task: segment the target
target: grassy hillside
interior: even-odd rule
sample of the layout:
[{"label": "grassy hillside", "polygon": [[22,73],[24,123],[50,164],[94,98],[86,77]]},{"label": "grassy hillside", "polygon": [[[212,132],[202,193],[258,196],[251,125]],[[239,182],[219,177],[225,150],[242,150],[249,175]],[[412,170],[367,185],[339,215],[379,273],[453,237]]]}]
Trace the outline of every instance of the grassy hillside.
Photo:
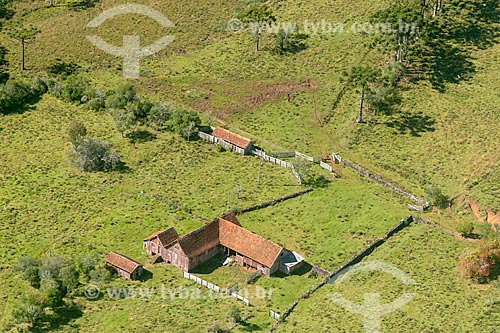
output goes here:
[{"label": "grassy hillside", "polygon": [[382,332],[469,332],[473,331],[492,332],[497,331],[499,297],[495,287],[485,287],[472,284],[458,277],[455,259],[468,245],[458,241],[436,229],[423,225],[414,225],[399,234],[373,253],[365,262],[376,260],[395,266],[415,281],[415,285],[406,285],[390,275],[382,272],[362,272],[338,284],[327,285],[299,304],[295,311],[279,329],[278,332],[295,332],[299,327],[301,331],[326,332],[363,332],[363,317],[349,312],[332,301],[330,297],[334,293],[340,293],[348,300],[362,305],[365,293],[380,293],[382,304],[390,303],[404,293],[415,293],[415,298],[402,308],[382,317]]},{"label": "grassy hillside", "polygon": [[[19,71],[20,45],[0,31],[1,44],[7,48],[10,72],[13,77],[44,75],[47,67],[57,61],[78,63],[96,87],[106,90],[122,84],[121,60],[96,49],[84,36],[94,33],[120,47],[123,35],[140,34],[143,46],[167,34],[176,36],[174,42],[158,54],[142,60],[141,78],[132,82],[150,99],[171,101],[180,106],[215,115],[222,124],[254,140],[268,151],[298,150],[316,156],[326,156],[334,150],[422,197],[429,184],[439,188],[450,197],[465,194],[499,211],[500,158],[499,95],[495,88],[500,69],[500,45],[494,33],[488,46],[469,48],[471,75],[452,79],[438,92],[427,79],[406,79],[400,90],[402,102],[393,114],[384,115],[367,112],[365,125],[356,124],[358,92],[348,88],[341,97],[343,72],[357,65],[386,66],[388,56],[372,46],[375,36],[347,32],[304,35],[304,50],[280,55],[274,52],[274,36],[263,34],[261,51],[254,52],[254,37],[247,32],[229,33],[226,24],[253,1],[138,1],[164,13],[177,27],[165,30],[148,18],[126,15],[114,18],[97,29],[84,28],[92,18],[124,1],[104,0],[89,8],[72,9],[60,1],[54,8],[43,2],[16,1],[13,20],[41,29],[35,41],[26,45],[27,72]],[[139,128],[147,133],[144,143],[120,138],[107,112],[95,113],[46,95],[37,103],[19,112],[0,116],[0,222],[0,316],[5,324],[17,296],[30,288],[12,268],[20,256],[54,253],[74,258],[83,252],[95,251],[102,255],[114,249],[146,263],[148,259],[141,249],[142,238],[159,229],[174,225],[181,234],[192,230],[229,209],[243,207],[301,190],[288,171],[266,163],[262,168],[260,187],[256,182],[259,160],[221,152],[204,142],[186,142],[176,135]],[[331,271],[407,215],[406,201],[339,166],[340,179],[331,179],[323,171],[329,182],[303,197],[239,217],[245,227],[306,256],[307,261]],[[417,281],[417,299],[403,310],[385,317],[383,324],[389,332],[479,330],[493,333],[498,300],[490,287],[479,287],[460,279],[455,267],[457,256],[472,243],[458,241],[424,225],[411,226],[374,253],[373,257],[397,266]],[[231,299],[210,299],[207,290],[197,287],[206,298],[187,302],[179,297],[167,302],[163,299],[77,300],[83,313],[70,314],[43,331],[76,332],[155,331],[159,325],[167,332],[202,332],[216,321],[227,324],[226,313],[231,305],[242,305]],[[340,286],[328,286],[302,302],[280,331],[360,331],[361,318],[345,312],[327,299],[333,290],[360,302],[364,291],[382,290],[386,302],[405,288],[384,275],[363,276]],[[374,12],[391,6],[389,0],[364,2],[344,0],[292,1],[268,1],[278,22],[346,23],[367,22]],[[76,171],[67,160],[68,140],[66,131],[71,119],[85,122],[92,136],[112,142],[128,167],[122,172],[89,174]],[[241,311],[250,319],[233,331],[265,331],[273,324],[267,310],[282,311],[318,280],[304,274],[283,278],[262,278],[255,285],[276,290],[271,298]],[[142,283],[114,280],[114,287],[196,287],[171,266],[147,266],[154,278]],[[237,267],[225,267],[199,274],[225,287],[237,282],[242,285],[250,273]],[[452,228],[458,218],[435,213],[434,221]],[[492,7],[492,16],[500,10]]]}]

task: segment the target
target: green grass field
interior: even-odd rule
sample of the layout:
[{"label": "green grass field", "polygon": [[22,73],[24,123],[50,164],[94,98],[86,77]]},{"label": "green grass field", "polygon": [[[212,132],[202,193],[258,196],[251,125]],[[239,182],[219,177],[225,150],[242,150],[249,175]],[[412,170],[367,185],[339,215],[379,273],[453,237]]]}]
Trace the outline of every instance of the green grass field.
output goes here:
[{"label": "green grass field", "polygon": [[[143,46],[166,34],[174,34],[177,40],[159,54],[142,60],[141,79],[134,81],[141,93],[155,100],[167,100],[203,113],[213,113],[232,130],[252,138],[268,151],[298,150],[317,157],[334,151],[422,197],[426,186],[433,185],[451,197],[465,194],[496,210],[500,210],[499,190],[500,168],[498,93],[495,89],[499,68],[500,47],[495,36],[490,46],[470,52],[475,72],[438,93],[426,80],[407,82],[401,92],[402,102],[399,110],[391,115],[366,114],[366,124],[356,125],[358,95],[350,88],[334,110],[332,106],[342,88],[341,72],[359,64],[384,65],[388,60],[378,49],[370,48],[373,36],[357,34],[311,34],[305,39],[306,49],[294,54],[279,55],[270,51],[274,43],[272,36],[263,36],[261,52],[254,52],[253,36],[245,32],[230,33],[225,30],[227,21],[237,16],[250,1],[138,1],[164,13],[177,27],[163,30],[148,18],[129,15],[114,18],[97,29],[84,28],[88,21],[123,1],[100,1],[94,8],[75,10],[61,4],[50,8],[43,2],[16,1],[16,19],[42,30],[35,41],[26,45],[27,72],[19,71],[20,46],[2,32],[0,37],[8,52],[9,68],[13,77],[40,75],[58,59],[79,64],[99,89],[112,89],[122,82],[121,61],[93,47],[84,37],[95,33],[119,47],[123,35],[140,33]],[[40,257],[50,253],[76,258],[80,253],[118,251],[146,263],[148,259],[141,247],[144,236],[173,225],[181,235],[231,209],[244,207],[301,190],[289,171],[270,164],[263,165],[260,187],[257,182],[259,159],[226,153],[200,141],[187,142],[173,134],[150,131],[151,140],[137,144],[121,138],[108,114],[92,112],[46,95],[36,104],[19,113],[0,115],[0,308],[0,327],[8,321],[15,299],[29,287],[12,268],[21,255]],[[363,275],[340,286],[328,286],[301,303],[279,330],[283,332],[362,331],[362,319],[339,308],[328,299],[330,292],[342,292],[346,297],[361,303],[363,292],[381,291],[385,302],[410,289],[417,293],[416,299],[405,308],[384,318],[384,332],[465,332],[478,328],[485,332],[494,332],[499,301],[492,286],[478,286],[461,279],[455,267],[458,255],[474,243],[462,242],[427,226],[413,224],[367,259],[378,259],[398,267],[418,282],[413,289],[394,283],[387,275]],[[308,263],[333,270],[409,214],[405,200],[339,166],[340,179],[336,179],[306,195],[278,205],[239,216],[244,227],[305,256]],[[204,299],[189,300],[137,299],[87,301],[80,297],[81,313],[67,316],[44,331],[75,332],[155,331],[159,326],[166,332],[203,332],[217,320],[227,327],[226,313],[231,305],[242,305],[233,299],[209,299],[208,291],[183,278],[177,269],[164,265],[147,266],[154,278],[142,283],[114,280],[111,286],[136,288],[185,287],[199,289]],[[305,2],[295,0],[269,2],[279,22],[366,22],[374,11],[390,6],[390,1],[357,2],[342,0]],[[76,171],[66,159],[70,144],[65,131],[72,119],[84,122],[92,136],[112,142],[128,168],[122,172],[87,174]],[[267,331],[273,323],[267,310],[282,311],[320,280],[303,275],[259,279],[252,287],[273,288],[272,297],[242,311],[249,319],[233,332]],[[235,282],[243,286],[249,272],[235,266],[221,267],[199,276],[226,287]],[[462,217],[438,212],[426,216],[451,229]],[[331,115],[331,121],[321,128],[321,120]],[[287,102],[287,93],[293,94],[291,103]]]},{"label": "green grass field", "polygon": [[327,285],[307,299],[301,301],[293,313],[284,324],[279,327],[278,332],[310,331],[315,332],[363,332],[363,316],[350,313],[332,301],[331,297],[332,293],[339,293],[348,300],[362,305],[365,293],[381,293],[381,303],[385,304],[394,301],[403,293],[414,293],[416,297],[402,308],[383,316],[381,328],[383,332],[495,332],[498,328],[498,307],[500,300],[497,287],[476,285],[460,277],[457,270],[456,257],[466,248],[472,245],[458,241],[451,236],[431,227],[423,225],[412,225],[390,240],[364,261],[381,261],[402,270],[409,277],[415,281],[415,285],[406,285],[394,277],[383,272],[360,272],[339,284]]}]

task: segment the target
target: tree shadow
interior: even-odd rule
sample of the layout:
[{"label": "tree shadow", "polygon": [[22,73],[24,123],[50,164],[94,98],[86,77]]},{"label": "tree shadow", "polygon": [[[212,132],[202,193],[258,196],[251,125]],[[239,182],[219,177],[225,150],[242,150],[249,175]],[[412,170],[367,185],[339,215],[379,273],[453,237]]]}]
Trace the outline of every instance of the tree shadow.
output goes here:
[{"label": "tree shadow", "polygon": [[499,0],[484,0],[482,1],[472,1],[463,6],[452,7],[448,3],[448,8],[422,27],[422,40],[426,41],[417,49],[418,65],[427,75],[432,87],[440,92],[444,92],[446,83],[458,83],[470,78],[476,72],[472,54],[477,49],[484,49],[493,46],[499,34],[497,23],[500,19]]},{"label": "tree shadow", "polygon": [[241,330],[245,332],[257,332],[262,331],[262,327],[256,324],[251,324],[245,321],[244,321],[240,323]]},{"label": "tree shadow", "polygon": [[139,130],[127,134],[126,136],[130,141],[130,142],[134,144],[139,143],[144,143],[148,142],[153,141],[157,138],[156,134],[149,132],[151,131],[143,130]]},{"label": "tree shadow", "polygon": [[306,41],[309,37],[309,35],[300,33],[296,33],[291,36],[287,46],[284,50],[284,53],[295,54],[307,49],[307,46]]},{"label": "tree shadow", "polygon": [[17,104],[9,107],[3,110],[0,110],[0,114],[6,115],[17,114],[22,114],[28,111],[31,111],[35,109],[35,104],[36,104],[41,100],[41,96],[35,96],[25,101],[21,104]]},{"label": "tree shadow", "polygon": [[46,332],[50,332],[55,330],[65,325],[78,318],[82,317],[83,313],[82,309],[78,305],[71,304],[55,309],[53,314],[48,316],[44,321],[35,327],[30,331],[39,333]]},{"label": "tree shadow", "polygon": [[310,186],[314,188],[325,188],[329,186],[332,181],[324,176],[322,175],[319,176],[314,178],[309,179],[305,182],[302,184],[305,185]]},{"label": "tree shadow", "polygon": [[390,121],[386,123],[385,122],[386,126],[396,129],[399,134],[404,134],[408,133],[412,136],[416,137],[420,137],[422,133],[431,132],[435,132],[434,123],[435,125],[435,120],[428,116],[423,114],[421,111],[416,114],[403,113],[396,116],[397,118]]}]

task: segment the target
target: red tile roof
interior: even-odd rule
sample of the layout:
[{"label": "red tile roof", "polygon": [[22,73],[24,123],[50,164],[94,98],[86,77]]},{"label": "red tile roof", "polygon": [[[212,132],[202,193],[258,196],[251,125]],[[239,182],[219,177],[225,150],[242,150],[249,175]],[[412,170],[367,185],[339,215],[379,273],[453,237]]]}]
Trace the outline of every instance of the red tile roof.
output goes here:
[{"label": "red tile roof", "polygon": [[144,239],[144,241],[149,241],[157,237],[158,237],[159,241],[160,241],[161,245],[166,246],[179,238],[179,236],[175,229],[172,227],[168,229],[163,231],[159,231],[155,233]]},{"label": "red tile roof", "polygon": [[105,262],[111,265],[121,269],[129,273],[131,273],[135,271],[138,267],[142,266],[140,263],[132,259],[120,254],[116,252],[111,252],[107,256],[106,255]]},{"label": "red tile roof", "polygon": [[284,248],[234,223],[221,218],[219,220],[219,233],[220,243],[224,246],[268,267],[272,266],[283,249]]},{"label": "red tile roof", "polygon": [[212,135],[223,140],[243,149],[245,149],[251,144],[251,140],[248,139],[236,134],[229,131],[220,127],[218,127],[213,131]]},{"label": "red tile roof", "polygon": [[195,257],[201,254],[205,251],[213,248],[219,244],[219,231],[218,222],[219,221],[215,220],[181,237],[178,241],[180,246],[189,259]]}]

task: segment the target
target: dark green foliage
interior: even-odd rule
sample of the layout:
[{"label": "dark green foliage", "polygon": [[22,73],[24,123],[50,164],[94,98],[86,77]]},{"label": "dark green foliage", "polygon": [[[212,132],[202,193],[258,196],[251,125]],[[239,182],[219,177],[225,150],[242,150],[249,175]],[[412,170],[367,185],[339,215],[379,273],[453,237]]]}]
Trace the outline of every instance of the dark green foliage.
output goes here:
[{"label": "dark green foliage", "polygon": [[47,304],[46,305],[52,308],[56,308],[61,307],[64,303],[64,298],[67,292],[65,287],[60,280],[54,279],[43,279],[41,285],[40,289],[46,297]]},{"label": "dark green foliage", "polygon": [[85,77],[78,75],[70,75],[64,83],[61,91],[60,96],[64,101],[69,102],[73,102],[78,104],[81,103],[86,91],[89,89],[89,81]]},{"label": "dark green foliage", "polygon": [[7,51],[1,44],[0,46],[0,84],[4,84],[9,79],[9,75],[7,66],[7,62],[5,58]]},{"label": "dark green foliage", "polygon": [[259,51],[259,44],[263,26],[271,24],[277,20],[273,13],[271,8],[267,4],[261,3],[259,4],[253,4],[248,7],[239,17],[242,22],[249,24],[255,35],[256,51]]},{"label": "dark green foliage", "polygon": [[5,84],[0,86],[0,113],[9,113],[25,105],[33,103],[42,95],[46,92],[47,87],[43,80],[36,78],[31,81],[27,80],[10,80]]},{"label": "dark green foliage", "polygon": [[43,296],[39,294],[32,294],[20,297],[20,301],[16,304],[13,310],[12,315],[17,324],[27,324],[31,326],[36,326],[36,325],[44,315],[44,310],[46,302]]},{"label": "dark green foliage", "polygon": [[435,187],[430,186],[426,189],[425,193],[427,201],[432,205],[439,208],[444,209],[448,207],[449,205],[449,198],[441,192],[441,190]]},{"label": "dark green foliage", "polygon": [[79,283],[79,273],[73,264],[69,263],[68,264],[60,269],[59,276],[59,280],[61,281],[62,285],[66,290],[67,292],[71,292],[73,291],[78,287]]},{"label": "dark green foliage", "polygon": [[163,130],[168,123],[172,116],[174,109],[171,104],[163,103],[157,103],[151,107],[149,114],[147,118],[147,124],[157,130]]},{"label": "dark green foliage", "polygon": [[92,253],[88,253],[90,254],[84,254],[78,259],[77,264],[78,270],[82,273],[86,275],[87,275],[98,265],[100,261],[97,255]]},{"label": "dark green foliage", "polygon": [[100,267],[98,267],[89,272],[89,277],[92,282],[99,284],[104,284],[108,283],[111,279],[112,275],[108,269]]},{"label": "dark green foliage", "polygon": [[201,120],[197,112],[189,110],[178,109],[173,112],[171,120],[169,126],[171,130],[181,135],[185,138],[189,140],[193,138],[196,134],[197,129],[201,124]]},{"label": "dark green foliage", "polygon": [[127,104],[131,104],[139,101],[139,97],[137,94],[135,86],[132,84],[124,84],[119,86],[116,92],[109,92],[106,101],[106,108],[117,109],[121,109],[126,108]]},{"label": "dark green foliage", "polygon": [[121,163],[119,155],[114,151],[113,146],[109,143],[92,138],[86,138],[77,147],[73,147],[70,151],[70,159],[75,167],[82,171],[88,172],[109,171],[118,168]]},{"label": "dark green foliage", "polygon": [[33,258],[29,257],[21,257],[19,261],[15,268],[16,271],[21,271],[23,274],[23,279],[29,282],[31,286],[35,288],[39,288],[41,279],[39,271],[40,269],[41,263],[37,260]]}]

